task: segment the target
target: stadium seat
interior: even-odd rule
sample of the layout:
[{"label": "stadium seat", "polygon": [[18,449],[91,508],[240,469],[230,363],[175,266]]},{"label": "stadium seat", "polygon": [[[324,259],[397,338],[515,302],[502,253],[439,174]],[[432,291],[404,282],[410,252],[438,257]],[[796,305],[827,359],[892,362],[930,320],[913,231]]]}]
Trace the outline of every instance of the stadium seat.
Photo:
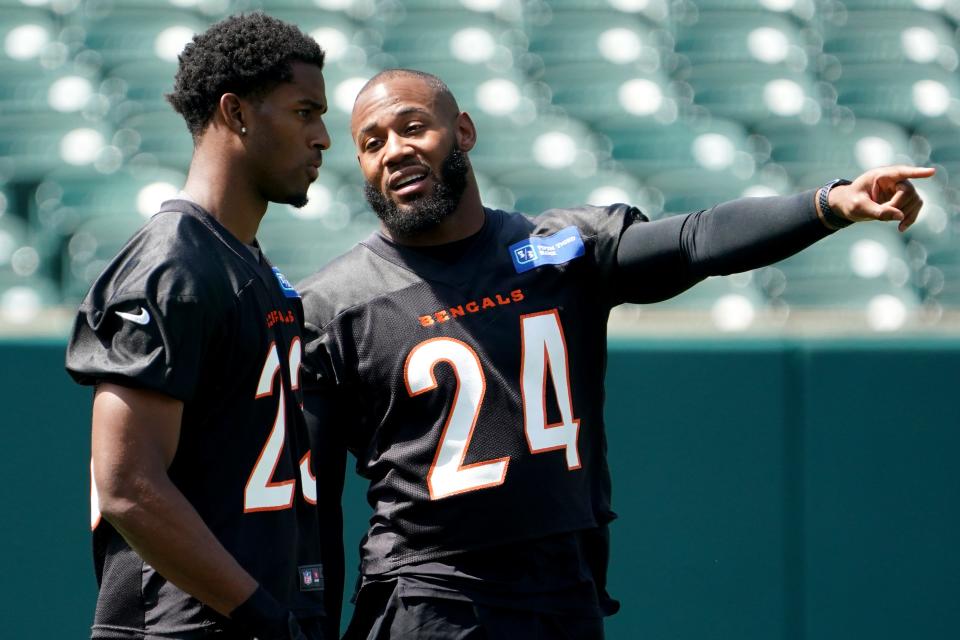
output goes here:
[{"label": "stadium seat", "polygon": [[713,170],[731,169],[744,163],[751,164],[745,129],[737,123],[719,118],[681,119],[664,124],[652,119],[635,117],[609,118],[596,124],[595,128],[611,141],[613,159],[642,180],[651,174],[670,170],[696,167]]},{"label": "stadium seat", "polygon": [[64,64],[52,70],[34,61],[13,61],[0,59],[0,113],[12,114],[41,112],[68,113],[86,112],[95,117],[106,111],[106,107],[99,99],[97,89],[100,82],[98,75],[88,68],[77,65]]},{"label": "stadium seat", "polygon": [[113,129],[103,122],[91,121],[81,115],[48,111],[8,115],[0,115],[0,157],[9,158],[13,166],[11,178],[20,181],[35,180],[47,172],[62,166],[90,166],[97,165],[114,168],[120,160],[110,147]]},{"label": "stadium seat", "polygon": [[861,223],[834,234],[799,253],[774,265],[785,277],[785,286],[777,296],[789,305],[799,307],[864,308],[878,296],[891,296],[901,301],[909,309],[917,305],[918,299],[911,285],[911,274],[903,245],[894,227],[878,223]]},{"label": "stadium seat", "polygon": [[137,113],[173,110],[164,96],[172,91],[177,67],[176,63],[159,59],[146,59],[118,65],[110,70],[103,85],[108,98],[113,102],[112,118],[115,123]]},{"label": "stadium seat", "polygon": [[605,151],[596,136],[581,122],[563,117],[543,115],[528,124],[520,126],[480,116],[474,118],[478,131],[478,142],[470,154],[472,164],[496,181],[517,171],[539,167],[548,170],[569,170],[587,175],[593,172]]},{"label": "stadium seat", "polygon": [[938,64],[951,71],[956,69],[958,62],[956,43],[952,30],[942,16],[917,8],[907,11],[850,11],[842,23],[826,22],[823,28],[824,42],[823,49],[824,53],[834,56],[843,64],[878,63],[893,63]]},{"label": "stadium seat", "polygon": [[500,184],[512,191],[516,200],[514,209],[530,215],[536,215],[550,208],[574,207],[585,204],[603,205],[623,203],[635,205],[651,216],[648,199],[641,184],[631,176],[622,172],[600,171],[590,176],[580,176],[568,171],[551,171],[530,169],[500,176]]},{"label": "stadium seat", "polygon": [[735,63],[781,66],[800,71],[807,67],[807,58],[801,33],[793,20],[782,15],[764,11],[701,11],[693,24],[680,24],[674,30],[676,40],[675,51],[694,65],[709,63]]},{"label": "stadium seat", "polygon": [[671,42],[665,34],[637,16],[616,11],[611,8],[603,10],[556,11],[528,28],[530,52],[539,56],[548,70],[557,65],[599,63],[637,68],[650,72],[661,68],[661,58],[665,50],[669,50]]},{"label": "stadium seat", "polygon": [[725,332],[736,332],[749,330],[767,309],[767,301],[756,283],[755,272],[734,275],[709,277],[682,293],[665,301],[656,303],[636,306],[633,310],[637,317],[653,312],[668,318],[679,312],[688,323],[692,313],[697,317],[707,317],[715,328]]},{"label": "stadium seat", "polygon": [[627,117],[648,118],[663,122],[676,118],[678,111],[678,101],[669,78],[661,72],[644,72],[630,66],[620,66],[604,62],[595,62],[551,66],[544,72],[543,79],[551,89],[553,105],[562,109],[570,115],[595,126],[602,126],[607,120]]},{"label": "stadium seat", "polygon": [[894,123],[862,119],[839,125],[832,125],[824,121],[811,125],[789,121],[775,121],[759,123],[755,130],[770,143],[770,161],[782,166],[798,185],[804,188],[815,186],[837,177],[847,177],[851,179],[865,170],[880,166],[903,163],[912,164],[909,137],[903,128]]},{"label": "stadium seat", "polygon": [[12,273],[0,271],[0,324],[18,326],[25,326],[35,322],[44,310],[52,308],[61,303],[61,296],[56,282],[43,276],[22,277]]},{"label": "stadium seat", "polygon": [[693,66],[685,79],[694,89],[694,102],[704,107],[713,115],[738,121],[750,126],[773,119],[783,119],[804,122],[815,122],[822,116],[818,93],[813,79],[809,74],[782,66],[773,66],[761,63],[704,63]]},{"label": "stadium seat", "polygon": [[948,180],[952,186],[956,188],[960,187],[960,124],[944,118],[926,120],[918,124],[915,132],[929,144],[930,150],[929,161],[946,173],[941,177]]},{"label": "stadium seat", "polygon": [[91,218],[79,223],[63,245],[62,270],[63,296],[67,302],[76,303],[84,296],[91,284],[123,246],[147,220],[143,217],[130,212],[125,214],[109,214]]},{"label": "stadium seat", "polygon": [[0,23],[0,60],[25,62],[30,61],[38,62],[49,54],[58,55],[57,47],[58,41],[58,25],[52,14],[44,9],[28,7],[21,4],[18,6],[1,8],[3,19]]},{"label": "stadium seat", "polygon": [[147,165],[152,163],[178,170],[186,173],[193,155],[193,140],[182,117],[169,106],[164,109],[134,114],[118,123],[114,141],[129,163]]},{"label": "stadium seat", "polygon": [[931,118],[936,118],[946,115],[952,106],[960,97],[960,82],[954,72],[950,72],[935,64],[893,64],[866,63],[862,64],[848,64],[843,67],[842,74],[834,83],[837,93],[837,104],[849,108],[857,117],[888,120],[906,126],[915,126]]},{"label": "stadium seat", "polygon": [[712,171],[700,168],[690,168],[668,171],[651,175],[645,179],[649,188],[654,190],[655,198],[662,203],[663,215],[673,215],[708,209],[719,203],[743,197],[785,195],[792,192],[790,184],[781,177],[767,176],[754,172],[738,174],[731,170]]},{"label": "stadium seat", "polygon": [[523,38],[521,33],[490,15],[462,9],[434,9],[424,11],[406,11],[399,21],[385,27],[382,51],[393,59],[397,66],[419,68],[428,62],[454,60],[473,65],[490,65],[494,68],[507,69],[513,65],[514,56],[523,52]]},{"label": "stadium seat", "polygon": [[276,216],[265,216],[258,233],[258,240],[265,253],[273,264],[278,267],[291,283],[295,283],[310,275],[334,258],[348,250],[375,230],[376,226],[368,221],[355,222],[333,231],[322,219],[300,219]]},{"label": "stadium seat", "polygon": [[125,216],[140,222],[156,212],[163,201],[175,197],[184,184],[185,176],[181,173],[170,169],[128,167],[109,175],[103,175],[91,169],[60,169],[45,176],[43,182],[37,187],[29,214],[31,223],[36,229],[60,236],[70,235],[83,221],[102,216]]},{"label": "stadium seat", "polygon": [[80,25],[85,31],[84,46],[100,56],[107,71],[121,64],[142,60],[162,60],[175,63],[182,48],[194,35],[206,29],[210,21],[193,13],[174,7],[149,5],[137,8],[117,8],[100,12],[85,12]]},{"label": "stadium seat", "polygon": [[582,11],[585,15],[598,11],[608,11],[612,9],[620,13],[624,18],[631,17],[640,17],[654,25],[668,22],[670,17],[670,3],[666,0],[549,0],[548,6],[555,11]]}]

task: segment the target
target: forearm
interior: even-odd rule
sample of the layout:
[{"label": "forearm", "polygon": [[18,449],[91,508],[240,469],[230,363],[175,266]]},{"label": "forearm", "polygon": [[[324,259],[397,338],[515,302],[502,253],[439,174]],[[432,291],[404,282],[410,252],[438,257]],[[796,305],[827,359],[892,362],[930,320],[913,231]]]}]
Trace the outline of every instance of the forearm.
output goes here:
[{"label": "forearm", "polygon": [[258,584],[226,550],[211,532],[194,508],[167,477],[154,479],[132,478],[129,483],[130,490],[101,493],[101,507],[104,516],[117,530],[140,556],[170,582],[220,613],[227,616],[254,592]]},{"label": "forearm", "polygon": [[831,233],[818,217],[815,205],[815,190],[795,195],[765,198],[744,198],[721,204],[705,211],[632,225],[624,232],[618,250],[618,265],[623,287],[631,302],[650,302],[665,299],[677,294],[709,276],[741,272],[767,265],[794,254]]}]

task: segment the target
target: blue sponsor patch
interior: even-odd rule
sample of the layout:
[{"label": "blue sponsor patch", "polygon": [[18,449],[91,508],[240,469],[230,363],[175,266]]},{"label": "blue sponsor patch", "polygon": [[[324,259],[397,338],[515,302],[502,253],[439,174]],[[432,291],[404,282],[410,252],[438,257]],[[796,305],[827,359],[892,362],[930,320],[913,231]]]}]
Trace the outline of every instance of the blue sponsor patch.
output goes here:
[{"label": "blue sponsor patch", "polygon": [[272,270],[286,298],[299,298],[301,297],[294,287],[279,270],[277,267],[273,267]]},{"label": "blue sponsor patch", "polygon": [[577,227],[569,226],[549,236],[532,236],[525,240],[515,243],[509,247],[510,254],[517,273],[522,273],[546,264],[562,264],[584,255],[584,243]]}]

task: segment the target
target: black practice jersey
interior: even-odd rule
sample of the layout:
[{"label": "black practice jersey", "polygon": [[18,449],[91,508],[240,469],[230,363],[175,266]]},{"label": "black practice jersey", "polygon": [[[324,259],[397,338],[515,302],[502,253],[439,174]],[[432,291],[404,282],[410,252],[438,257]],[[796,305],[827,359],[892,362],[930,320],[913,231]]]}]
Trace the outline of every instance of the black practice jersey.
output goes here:
[{"label": "black practice jersey", "polygon": [[[184,402],[180,441],[168,474],[221,543],[266,590],[301,617],[323,614],[316,494],[300,392],[302,305],[296,290],[264,260],[259,259],[205,211],[188,201],[170,201],[133,237],[92,286],[80,308],[67,353],[67,370],[82,385],[104,381],[157,391]],[[174,586],[145,564],[108,523],[94,515],[94,556],[100,587],[93,634],[94,638],[191,637],[199,630],[227,627],[226,619]]]},{"label": "black practice jersey", "polygon": [[304,366],[306,384],[336,391],[346,423],[340,427],[347,445],[357,456],[359,473],[370,480],[368,498],[375,511],[361,554],[364,575],[388,574],[400,567],[466,552],[600,526],[612,520],[602,412],[607,320],[610,309],[621,301],[614,271],[619,240],[625,228],[644,216],[631,206],[553,209],[536,218],[487,209],[485,225],[457,262],[442,261],[374,235],[300,285],[308,318]]}]

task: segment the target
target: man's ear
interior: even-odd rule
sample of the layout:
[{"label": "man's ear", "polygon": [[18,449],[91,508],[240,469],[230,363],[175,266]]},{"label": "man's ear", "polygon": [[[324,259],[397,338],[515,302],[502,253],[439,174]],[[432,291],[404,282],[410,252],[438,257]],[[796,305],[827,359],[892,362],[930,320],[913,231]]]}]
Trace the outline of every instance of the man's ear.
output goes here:
[{"label": "man's ear", "polygon": [[477,140],[477,133],[476,128],[469,114],[465,112],[461,112],[457,115],[456,124],[456,137],[459,149],[468,153],[475,145]]},{"label": "man's ear", "polygon": [[219,112],[226,126],[237,135],[244,135],[246,132],[246,104],[235,93],[226,93],[221,96],[219,104]]}]

